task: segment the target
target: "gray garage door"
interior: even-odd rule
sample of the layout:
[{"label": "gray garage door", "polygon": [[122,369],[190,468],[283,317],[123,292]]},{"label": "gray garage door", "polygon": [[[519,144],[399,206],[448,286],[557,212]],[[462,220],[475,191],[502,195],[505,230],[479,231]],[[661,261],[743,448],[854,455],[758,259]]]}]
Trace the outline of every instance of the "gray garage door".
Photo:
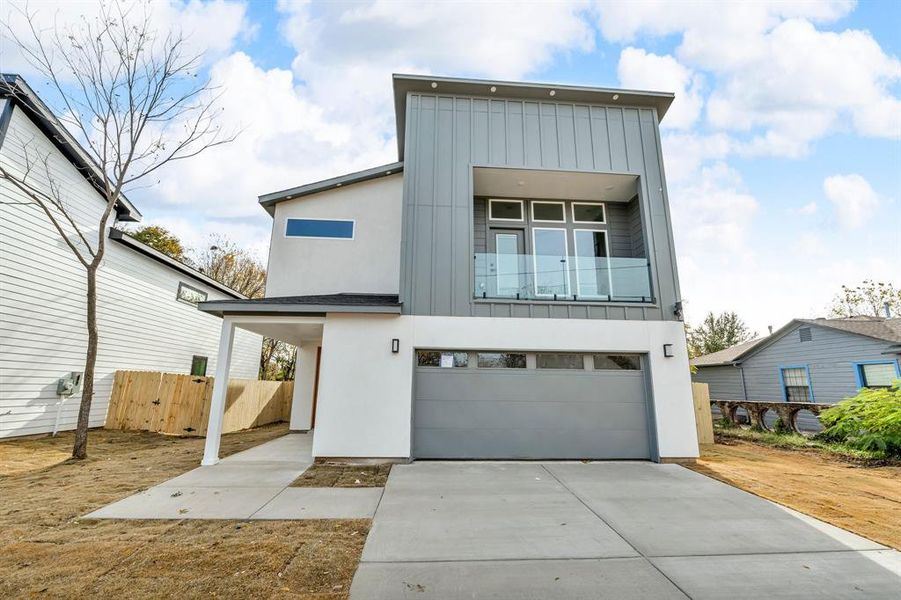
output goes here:
[{"label": "gray garage door", "polygon": [[648,405],[645,386],[645,370],[601,370],[592,368],[591,355],[585,356],[585,369],[537,369],[535,355],[529,353],[528,368],[479,368],[474,365],[477,355],[468,352],[468,365],[453,368],[447,360],[444,366],[416,366],[414,391],[413,456],[417,458],[474,459],[649,459],[652,453],[648,423]]}]

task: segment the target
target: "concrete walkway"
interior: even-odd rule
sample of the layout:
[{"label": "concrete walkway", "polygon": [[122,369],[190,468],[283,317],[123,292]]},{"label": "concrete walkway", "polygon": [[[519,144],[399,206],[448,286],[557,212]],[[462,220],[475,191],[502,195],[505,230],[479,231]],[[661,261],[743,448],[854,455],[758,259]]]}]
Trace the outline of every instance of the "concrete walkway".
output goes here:
[{"label": "concrete walkway", "polygon": [[744,598],[823,598],[896,599],[901,597],[901,561],[898,552],[675,465],[643,463],[428,463],[394,466],[378,509],[351,590],[351,599],[560,598],[677,598],[738,600]]},{"label": "concrete walkway", "polygon": [[289,434],[226,458],[214,466],[200,467],[139,493],[104,507],[85,516],[92,519],[277,519],[287,520],[371,518],[382,494],[382,488],[293,488],[287,487],[312,464],[312,434]]}]

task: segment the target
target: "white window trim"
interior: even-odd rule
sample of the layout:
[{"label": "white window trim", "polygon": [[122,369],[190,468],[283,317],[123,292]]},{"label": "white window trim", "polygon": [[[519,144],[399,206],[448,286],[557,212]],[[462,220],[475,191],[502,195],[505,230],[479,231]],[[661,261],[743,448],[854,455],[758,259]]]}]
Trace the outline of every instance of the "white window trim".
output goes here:
[{"label": "white window trim", "polygon": [[[199,303],[208,301],[209,297],[208,293],[198,288],[180,281],[179,282],[176,294],[176,301],[192,306],[197,307]],[[181,297],[181,290],[184,288],[203,295],[204,299],[197,302],[192,302]]]},{"label": "white window trim", "polygon": [[[530,214],[532,222],[541,223],[549,223],[566,224],[566,212],[565,207],[566,203],[561,201],[554,201],[534,200],[530,202]],[[534,209],[536,204],[551,204],[560,205],[561,207],[562,220],[548,220],[536,219]]]},{"label": "white window trim", "polygon": [[[329,218],[307,217],[299,217],[286,217],[283,233],[283,238],[292,240],[301,239],[330,240],[333,241],[354,241],[356,234],[356,228],[355,219]],[[352,235],[350,238],[338,237],[316,236],[302,236],[288,235],[287,231],[289,220],[325,221],[342,222],[348,222],[352,224]]]},{"label": "white window trim", "polygon": [[563,233],[564,247],[566,261],[565,265],[564,278],[566,290],[565,296],[571,295],[571,284],[569,274],[570,270],[569,266],[570,258],[568,244],[567,228],[539,227],[531,227],[532,245],[533,279],[533,287],[536,297],[553,297],[555,294],[542,294],[538,293],[538,277],[537,256],[535,238],[536,231],[559,231]]},{"label": "white window trim", "polygon": [[[612,301],[613,296],[612,273],[611,266],[609,262],[610,258],[609,234],[606,230],[575,228],[573,230],[574,254],[573,259],[577,261],[578,257],[578,241],[577,233],[582,231],[592,233],[600,233],[604,234],[606,258],[608,262],[607,276],[608,280],[608,287],[610,291],[609,297],[607,297],[607,301]],[[606,297],[601,295],[594,296],[581,294],[579,269],[575,268],[576,280],[576,295],[581,298],[596,299],[602,299]]]},{"label": "white window trim", "polygon": [[[606,216],[606,205],[602,202],[586,202],[582,201],[580,202],[571,202],[571,213],[572,223],[576,224],[599,225],[607,225]],[[600,206],[602,209],[602,215],[603,219],[599,222],[595,221],[580,221],[576,219],[575,212],[575,208],[577,205],[588,206]]]},{"label": "white window trim", "polygon": [[[488,214],[488,220],[498,222],[513,222],[522,223],[525,219],[525,212],[524,201],[519,199],[507,199],[500,198],[496,199],[489,199]],[[518,219],[498,218],[492,217],[491,205],[496,202],[518,203],[520,206],[520,214],[522,216]]]}]

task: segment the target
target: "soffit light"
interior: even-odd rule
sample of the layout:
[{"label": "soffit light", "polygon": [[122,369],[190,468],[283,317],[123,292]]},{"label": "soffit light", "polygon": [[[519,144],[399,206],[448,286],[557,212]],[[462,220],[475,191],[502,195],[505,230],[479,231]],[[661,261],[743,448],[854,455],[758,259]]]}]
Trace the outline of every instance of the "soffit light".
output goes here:
[{"label": "soffit light", "polygon": [[615,101],[619,99],[619,94],[614,94],[612,97],[613,100]]}]

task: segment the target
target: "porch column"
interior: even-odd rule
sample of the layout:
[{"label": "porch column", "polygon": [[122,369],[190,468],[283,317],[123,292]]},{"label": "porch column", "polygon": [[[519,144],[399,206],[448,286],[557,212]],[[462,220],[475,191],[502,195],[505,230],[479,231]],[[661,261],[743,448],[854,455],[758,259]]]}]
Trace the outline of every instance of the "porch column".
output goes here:
[{"label": "porch column", "polygon": [[312,414],[314,398],[318,349],[321,343],[317,341],[305,343],[298,347],[297,359],[298,363],[296,369],[289,428],[293,431],[306,431],[312,428]]},{"label": "porch column", "polygon": [[206,466],[214,465],[219,462],[219,451],[227,392],[235,329],[235,325],[228,317],[223,318],[216,368],[214,384],[209,415],[209,420],[206,434],[204,454],[201,465]]}]

